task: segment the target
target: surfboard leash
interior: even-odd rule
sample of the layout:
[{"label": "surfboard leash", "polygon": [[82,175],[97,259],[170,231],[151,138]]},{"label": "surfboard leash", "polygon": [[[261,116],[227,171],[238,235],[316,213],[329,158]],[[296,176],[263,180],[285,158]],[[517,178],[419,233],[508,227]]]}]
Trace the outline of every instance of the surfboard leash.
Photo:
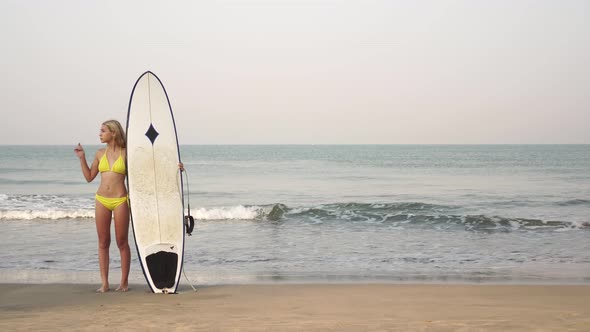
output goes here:
[{"label": "surfboard leash", "polygon": [[194,292],[197,292],[197,290],[194,286],[192,282],[188,277],[185,271],[184,267],[183,265],[182,271],[189,285],[190,285]]},{"label": "surfboard leash", "polygon": [[189,184],[188,173],[185,168],[182,172],[184,172],[185,173],[186,181],[185,181],[187,189],[187,203],[188,213],[184,218],[184,223],[186,231],[186,233],[190,236],[192,236],[192,233],[194,229],[195,223],[193,216],[191,215],[190,208],[190,191]]},{"label": "surfboard leash", "polygon": [[[194,219],[191,214],[190,211],[190,191],[189,184],[188,173],[185,169],[180,172],[184,172],[186,177],[187,197],[187,206],[188,212],[187,214],[184,218],[184,226],[185,224],[186,233],[190,236],[192,236],[192,233],[194,229],[195,224]],[[197,292],[197,290],[194,286],[191,280],[189,279],[183,265],[182,269],[182,272],[189,285],[190,285],[194,292]]]}]

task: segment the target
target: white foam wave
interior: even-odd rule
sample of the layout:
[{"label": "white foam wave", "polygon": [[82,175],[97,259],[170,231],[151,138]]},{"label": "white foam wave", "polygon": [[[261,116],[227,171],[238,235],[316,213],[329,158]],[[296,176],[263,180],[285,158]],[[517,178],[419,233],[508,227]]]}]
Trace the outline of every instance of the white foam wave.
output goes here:
[{"label": "white foam wave", "polygon": [[244,206],[240,205],[238,206],[229,207],[207,208],[200,208],[196,210],[192,210],[191,213],[195,219],[202,220],[253,220],[260,216],[262,212],[262,208],[257,206]]},{"label": "white foam wave", "polygon": [[0,211],[0,220],[23,220],[46,219],[50,220],[65,219],[94,218],[94,210],[85,209],[69,210],[63,210],[48,209],[44,210],[20,210],[4,211]]}]

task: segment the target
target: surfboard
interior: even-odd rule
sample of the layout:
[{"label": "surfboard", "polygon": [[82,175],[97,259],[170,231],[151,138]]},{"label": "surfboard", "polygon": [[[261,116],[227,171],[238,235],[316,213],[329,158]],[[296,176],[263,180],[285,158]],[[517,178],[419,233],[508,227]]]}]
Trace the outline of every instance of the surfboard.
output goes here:
[{"label": "surfboard", "polygon": [[154,293],[176,293],[183,264],[185,230],[182,182],[182,175],[179,169],[180,154],[174,117],[167,93],[160,79],[148,70],[140,76],[133,87],[129,103],[126,130],[127,134],[127,180],[131,220],[139,261],[148,284]]}]

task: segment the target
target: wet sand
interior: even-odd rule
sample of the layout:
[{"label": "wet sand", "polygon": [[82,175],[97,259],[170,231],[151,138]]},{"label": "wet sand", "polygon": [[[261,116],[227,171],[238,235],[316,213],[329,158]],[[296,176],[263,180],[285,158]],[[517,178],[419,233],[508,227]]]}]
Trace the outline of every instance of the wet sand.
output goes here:
[{"label": "wet sand", "polygon": [[179,294],[169,295],[151,294],[144,285],[132,285],[128,293],[111,292],[104,294],[95,294],[96,285],[72,284],[0,284],[0,331],[38,330],[125,331],[149,331],[162,329],[180,331],[426,331],[590,331],[590,285],[527,285],[383,284],[290,284],[214,286],[199,288],[195,294],[190,287],[180,287]]}]

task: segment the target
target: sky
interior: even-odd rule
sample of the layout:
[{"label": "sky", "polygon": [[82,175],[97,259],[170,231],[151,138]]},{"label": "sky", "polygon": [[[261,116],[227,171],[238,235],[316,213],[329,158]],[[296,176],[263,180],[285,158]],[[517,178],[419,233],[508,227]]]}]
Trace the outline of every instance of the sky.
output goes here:
[{"label": "sky", "polygon": [[545,0],[443,1],[304,0],[232,1],[157,1],[1,0],[0,5],[0,122],[0,144],[100,144],[98,134],[101,122],[113,118],[125,125],[130,94],[136,79],[148,69],[155,73],[166,87],[175,116],[180,144],[590,144],[590,1]]}]

